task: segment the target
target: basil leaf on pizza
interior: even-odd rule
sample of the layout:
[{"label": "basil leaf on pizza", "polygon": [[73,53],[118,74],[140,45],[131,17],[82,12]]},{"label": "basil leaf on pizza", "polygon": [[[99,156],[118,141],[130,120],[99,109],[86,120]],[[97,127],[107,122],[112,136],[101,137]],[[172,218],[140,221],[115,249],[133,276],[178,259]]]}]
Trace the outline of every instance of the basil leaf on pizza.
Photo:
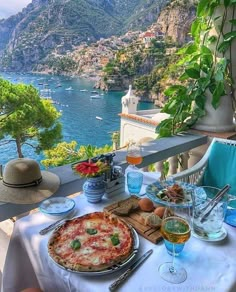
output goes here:
[{"label": "basil leaf on pizza", "polygon": [[89,228],[85,230],[87,231],[86,232],[91,235],[97,234],[97,230],[95,229]]},{"label": "basil leaf on pizza", "polygon": [[75,250],[79,249],[81,246],[81,244],[79,240],[77,239],[75,240],[73,240],[70,244],[71,248]]},{"label": "basil leaf on pizza", "polygon": [[120,243],[119,239],[119,235],[117,233],[112,235],[111,234],[110,238],[113,245],[114,246],[118,245]]},{"label": "basil leaf on pizza", "polygon": [[133,248],[135,243],[132,230],[123,220],[113,215],[103,212],[94,212],[65,222],[52,233],[48,243],[48,253],[51,258],[62,267],[73,271],[84,272],[94,272],[106,270],[119,263],[128,259],[133,252]]}]

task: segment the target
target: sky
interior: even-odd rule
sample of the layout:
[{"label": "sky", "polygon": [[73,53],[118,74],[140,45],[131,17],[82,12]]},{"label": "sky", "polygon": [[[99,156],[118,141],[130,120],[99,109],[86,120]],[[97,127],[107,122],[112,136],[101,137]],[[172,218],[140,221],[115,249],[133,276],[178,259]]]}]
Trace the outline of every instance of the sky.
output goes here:
[{"label": "sky", "polygon": [[4,18],[8,18],[10,16],[15,14],[19,12],[30,3],[33,1],[31,0],[0,0],[0,19]]}]

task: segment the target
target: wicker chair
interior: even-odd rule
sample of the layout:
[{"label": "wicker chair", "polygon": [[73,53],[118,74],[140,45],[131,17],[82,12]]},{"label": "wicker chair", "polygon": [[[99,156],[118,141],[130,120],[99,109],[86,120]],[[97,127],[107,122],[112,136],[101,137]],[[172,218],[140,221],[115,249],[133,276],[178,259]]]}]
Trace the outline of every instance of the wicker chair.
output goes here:
[{"label": "wicker chair", "polygon": [[178,173],[172,176],[174,180],[177,180],[198,185],[206,185],[221,188],[226,184],[230,184],[231,186],[230,193],[235,196],[236,194],[236,141],[218,138],[214,138],[211,143],[201,160],[192,167],[184,171]]}]

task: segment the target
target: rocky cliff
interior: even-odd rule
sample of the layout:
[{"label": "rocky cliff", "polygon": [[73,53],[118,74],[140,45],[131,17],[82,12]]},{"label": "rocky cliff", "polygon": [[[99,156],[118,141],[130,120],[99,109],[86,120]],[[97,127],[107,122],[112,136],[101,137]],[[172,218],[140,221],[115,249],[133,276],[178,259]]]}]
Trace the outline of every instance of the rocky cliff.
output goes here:
[{"label": "rocky cliff", "polygon": [[175,42],[179,45],[181,45],[187,42],[191,39],[189,34],[191,25],[195,17],[196,13],[196,5],[195,5],[197,1],[191,0],[176,0],[169,4],[161,13],[156,22],[153,26],[158,26],[163,33],[164,33],[166,37],[169,37]]},{"label": "rocky cliff", "polygon": [[[131,84],[135,84],[136,93],[143,98],[142,100],[155,101],[158,106],[163,106],[165,102],[165,96],[163,96],[163,91],[177,76],[175,72],[171,72],[167,67],[176,61],[174,54],[178,48],[191,39],[189,34],[192,21],[195,19],[196,7],[194,1],[177,0],[169,4],[160,14],[156,22],[149,27],[146,34],[140,33],[138,37],[128,46],[128,49],[122,49],[123,52],[121,58],[117,53],[113,58],[113,65],[112,72],[105,73],[96,83],[96,87],[105,90],[127,89],[127,81]],[[154,42],[153,43],[145,36],[152,37]],[[138,62],[139,63],[135,68],[131,65]]]},{"label": "rocky cliff", "polygon": [[22,12],[5,20],[0,20],[0,69],[4,69],[16,71],[28,71],[37,70],[38,65],[46,61],[49,55],[65,55],[83,42],[90,44],[102,38],[106,38],[113,35],[121,35],[130,29],[134,30],[140,28],[144,29],[154,21],[156,20],[160,12],[171,0],[66,0],[33,0]]}]

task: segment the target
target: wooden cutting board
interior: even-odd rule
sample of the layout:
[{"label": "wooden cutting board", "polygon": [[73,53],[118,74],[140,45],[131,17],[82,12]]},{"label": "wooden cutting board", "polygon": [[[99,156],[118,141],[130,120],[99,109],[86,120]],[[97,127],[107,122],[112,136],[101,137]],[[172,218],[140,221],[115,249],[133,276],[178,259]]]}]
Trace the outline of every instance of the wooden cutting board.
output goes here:
[{"label": "wooden cutting board", "polygon": [[[135,228],[136,231],[142,236],[155,244],[162,240],[162,237],[159,229],[155,229],[149,226],[146,226],[143,221],[144,221],[140,213],[143,212],[139,209],[138,209],[125,216],[116,215],[121,218]],[[140,200],[140,198],[133,196],[132,197],[132,198],[125,199],[112,204],[105,207],[104,211],[111,213],[115,213],[113,212],[118,208],[122,206],[124,206],[131,200]]]}]

